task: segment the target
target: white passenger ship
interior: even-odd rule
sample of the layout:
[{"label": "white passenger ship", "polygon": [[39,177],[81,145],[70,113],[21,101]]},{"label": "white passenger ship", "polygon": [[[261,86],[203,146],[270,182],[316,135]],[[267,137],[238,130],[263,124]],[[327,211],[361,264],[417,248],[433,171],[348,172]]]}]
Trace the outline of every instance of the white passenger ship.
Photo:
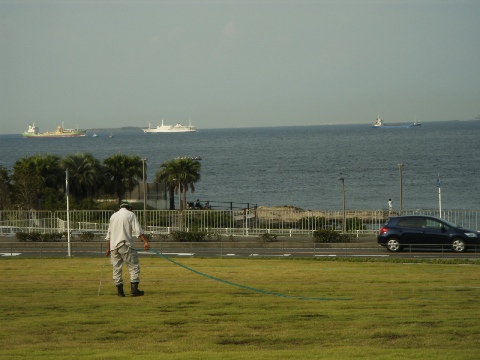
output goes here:
[{"label": "white passenger ship", "polygon": [[161,125],[155,126],[157,127],[152,127],[152,123],[149,123],[149,127],[145,129],[143,129],[144,133],[172,133],[193,132],[197,132],[197,131],[196,127],[192,126],[189,120],[189,125],[183,125],[179,123],[175,125],[164,125],[163,120],[162,121]]}]

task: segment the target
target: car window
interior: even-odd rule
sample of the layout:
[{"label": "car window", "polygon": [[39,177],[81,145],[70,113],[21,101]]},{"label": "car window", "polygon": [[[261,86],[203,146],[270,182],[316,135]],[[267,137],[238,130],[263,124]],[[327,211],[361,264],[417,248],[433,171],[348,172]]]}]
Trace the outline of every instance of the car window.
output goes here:
[{"label": "car window", "polygon": [[401,227],[410,228],[417,227],[421,227],[418,223],[418,219],[414,218],[405,218],[400,220],[399,221],[397,225],[397,226]]},{"label": "car window", "polygon": [[443,225],[439,222],[435,220],[431,219],[426,219],[426,226],[424,227],[431,229],[440,229],[442,226]]},{"label": "car window", "polygon": [[427,219],[419,218],[421,219],[417,219],[417,225],[419,226],[416,226],[422,228],[426,228],[428,227],[427,224]]}]

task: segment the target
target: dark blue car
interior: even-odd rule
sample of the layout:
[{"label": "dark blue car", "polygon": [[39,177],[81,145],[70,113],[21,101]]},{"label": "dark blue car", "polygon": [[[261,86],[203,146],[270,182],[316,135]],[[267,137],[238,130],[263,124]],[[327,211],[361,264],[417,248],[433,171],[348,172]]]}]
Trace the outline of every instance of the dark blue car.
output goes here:
[{"label": "dark blue car", "polygon": [[380,245],[386,247],[387,251],[396,252],[400,251],[406,247],[447,247],[456,252],[464,252],[469,248],[473,248],[480,251],[480,233],[477,231],[465,229],[456,225],[435,217],[429,216],[415,216],[402,216],[390,217],[384,225],[380,228],[377,240]]}]

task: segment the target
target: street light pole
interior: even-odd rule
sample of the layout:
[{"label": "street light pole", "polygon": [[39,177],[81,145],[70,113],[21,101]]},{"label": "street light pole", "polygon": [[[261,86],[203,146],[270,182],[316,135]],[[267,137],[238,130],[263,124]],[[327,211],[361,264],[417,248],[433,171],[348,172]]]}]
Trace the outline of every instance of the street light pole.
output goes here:
[{"label": "street light pole", "polygon": [[146,228],[146,208],[147,196],[146,179],[145,168],[147,159],[146,158],[142,158],[141,161],[142,161],[143,175],[143,194],[144,202],[143,200],[144,206],[143,213],[144,225],[143,229],[145,232]]},{"label": "street light pole", "polygon": [[68,257],[71,257],[71,244],[70,239],[71,241],[70,226],[69,207],[69,181],[68,168],[66,171],[66,186],[65,190],[66,196],[66,202],[67,212],[66,216],[67,222],[67,233],[68,251]]},{"label": "street light pole", "polygon": [[439,216],[441,219],[442,215],[442,210],[441,193],[441,184],[440,180],[439,175],[438,173],[437,182],[438,191],[439,211]]},{"label": "street light pole", "polygon": [[[183,224],[184,220],[182,217],[183,213],[182,212],[182,183],[179,178],[178,193],[179,191],[179,228],[182,229],[184,228]],[[183,208],[185,208],[185,203]]]},{"label": "street light pole", "polygon": [[343,218],[342,231],[345,235],[346,231],[346,217],[345,198],[345,187],[344,182],[345,184],[345,180],[343,177],[339,177],[338,180],[342,182],[342,200]]},{"label": "street light pole", "polygon": [[403,165],[402,163],[398,163],[399,171],[399,178],[400,196],[400,215],[404,214],[403,213],[403,186],[402,171]]}]

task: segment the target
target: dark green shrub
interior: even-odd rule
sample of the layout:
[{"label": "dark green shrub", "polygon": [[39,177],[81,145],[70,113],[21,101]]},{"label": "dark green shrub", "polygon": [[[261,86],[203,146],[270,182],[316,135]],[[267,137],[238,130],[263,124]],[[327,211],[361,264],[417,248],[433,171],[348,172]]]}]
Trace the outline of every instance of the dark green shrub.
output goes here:
[{"label": "dark green shrub", "polygon": [[205,241],[205,238],[207,234],[204,232],[200,232],[194,231],[190,232],[182,231],[176,231],[171,234],[174,241],[181,242],[201,242]]},{"label": "dark green shrub", "polygon": [[37,242],[51,242],[60,241],[62,238],[64,234],[62,233],[44,233],[44,234],[37,232],[28,233],[24,232],[20,232],[22,233],[16,233],[16,236],[19,241],[24,242],[28,241]]},{"label": "dark green shrub", "polygon": [[79,235],[80,240],[83,241],[89,241],[94,239],[95,235],[93,232],[91,232],[85,231]]},{"label": "dark green shrub", "polygon": [[161,241],[168,241],[169,239],[169,234],[156,234],[155,237],[159,239]]},{"label": "dark green shrub", "polygon": [[29,234],[25,232],[17,232],[16,234],[16,238],[21,242],[25,242],[29,240]]},{"label": "dark green shrub", "polygon": [[347,235],[343,234],[341,234],[333,230],[325,229],[320,229],[313,232],[313,236],[315,240],[315,242],[324,243],[341,243],[348,242],[350,241]]},{"label": "dark green shrub", "polygon": [[25,232],[18,232],[20,233],[16,233],[16,236],[19,241],[24,242],[28,241],[37,242],[44,241],[43,239],[43,235],[45,235],[38,232],[27,233]]},{"label": "dark green shrub", "polygon": [[207,240],[210,241],[220,241],[221,239],[221,238],[220,234],[216,233],[207,233],[206,236]]},{"label": "dark green shrub", "polygon": [[42,234],[38,232],[31,232],[33,233],[29,233],[28,236],[27,241],[38,242],[42,241]]},{"label": "dark green shrub", "polygon": [[63,233],[44,233],[46,234],[41,234],[41,241],[44,242],[51,242],[60,241],[63,236]]},{"label": "dark green shrub", "polygon": [[273,242],[277,241],[277,234],[267,233],[265,233],[259,236],[259,237],[262,241],[267,242]]}]

